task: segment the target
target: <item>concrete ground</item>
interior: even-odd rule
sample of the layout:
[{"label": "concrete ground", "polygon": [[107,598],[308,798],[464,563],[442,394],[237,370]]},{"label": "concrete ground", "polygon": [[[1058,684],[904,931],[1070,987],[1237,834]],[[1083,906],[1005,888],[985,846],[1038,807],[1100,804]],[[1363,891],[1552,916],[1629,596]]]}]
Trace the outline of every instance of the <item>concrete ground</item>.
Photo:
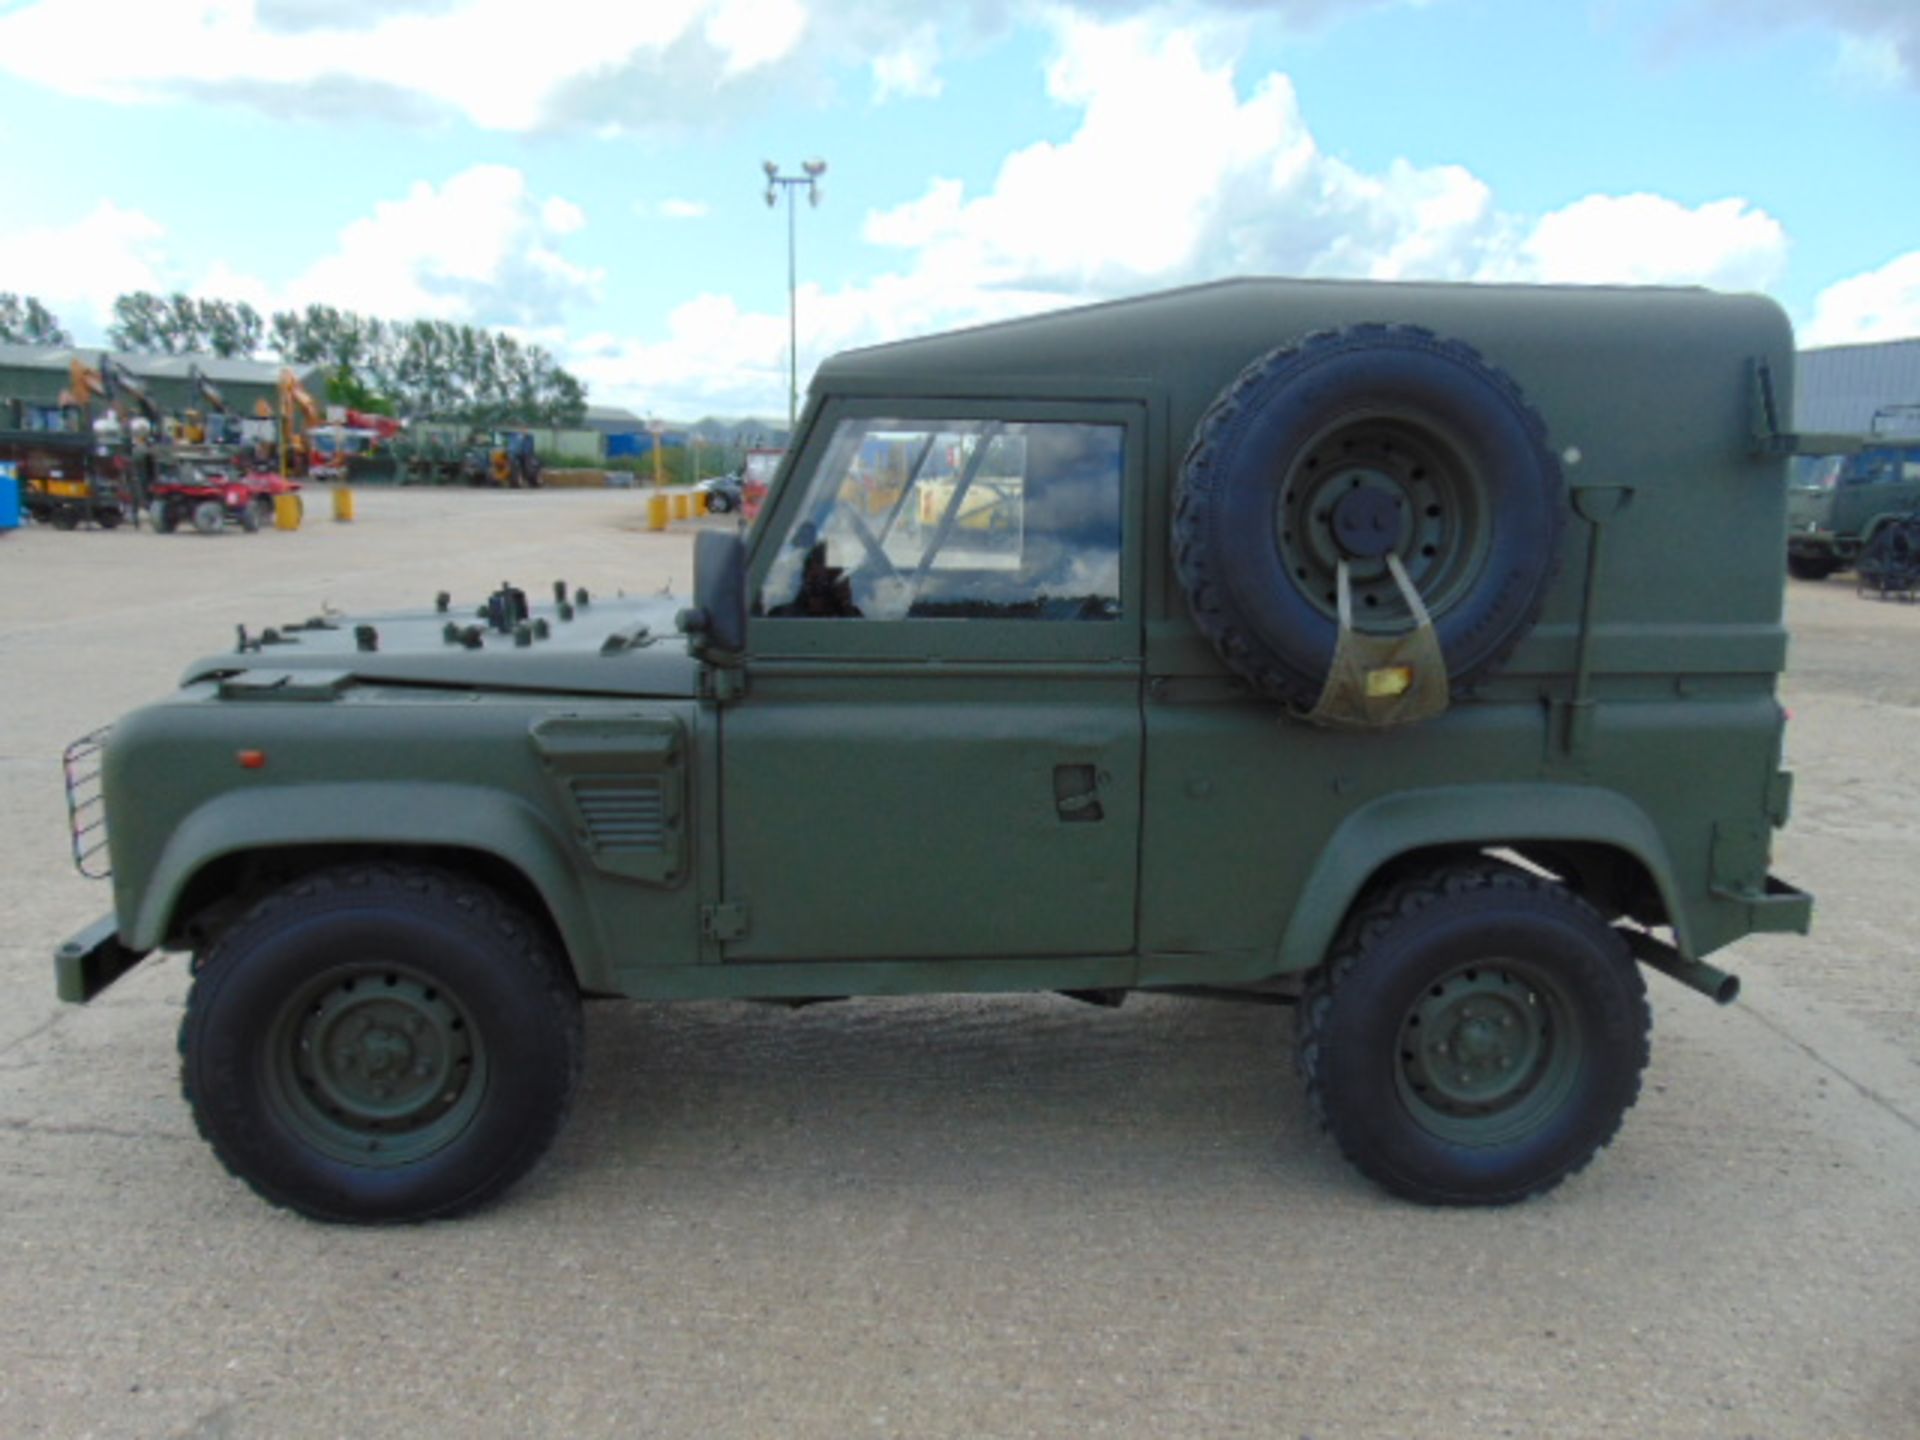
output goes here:
[{"label": "concrete ground", "polygon": [[49,952],[108,903],[69,868],[57,757],[64,742],[169,688],[187,659],[322,607],[427,604],[437,589],[476,599],[499,582],[686,591],[687,537],[644,534],[635,493],[364,492],[356,523],[253,536],[28,531],[0,538],[0,1192],[0,1436],[784,1436],[1717,1437],[1920,1437],[1920,973],[1913,946],[1920,865],[1920,608],[1857,600],[1845,581],[1791,585],[1790,751],[1800,788],[1776,868],[1820,896],[1816,939],[1757,938],[1725,957],[1748,989],[1725,1011],[1655,976],[1656,1034],[1644,1096],[1617,1143],[1588,1171],[1545,1200],[1491,1214],[1430,1212],[1381,1197],[1311,1129],[1290,1066],[1285,1012],[1162,998],[1098,1012],[1055,997],[860,1001],[793,1012],[736,1004],[598,1006],[589,1011],[589,1078],[551,1159],[497,1205],[460,1222],[374,1232],[320,1226],[268,1208],[218,1168],[177,1095],[174,1031],[187,981],[180,957],[151,961],[87,1009],[54,1002]]}]

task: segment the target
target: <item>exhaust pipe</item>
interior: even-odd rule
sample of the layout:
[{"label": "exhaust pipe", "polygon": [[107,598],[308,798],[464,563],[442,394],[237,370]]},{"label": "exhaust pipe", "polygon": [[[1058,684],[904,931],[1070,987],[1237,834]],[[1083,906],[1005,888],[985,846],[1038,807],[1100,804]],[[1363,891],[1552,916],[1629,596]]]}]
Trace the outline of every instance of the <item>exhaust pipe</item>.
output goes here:
[{"label": "exhaust pipe", "polygon": [[1724,1006],[1732,1003],[1739,995],[1741,983],[1738,977],[1700,960],[1688,959],[1676,949],[1643,930],[1619,927],[1632,953],[1640,962]]}]

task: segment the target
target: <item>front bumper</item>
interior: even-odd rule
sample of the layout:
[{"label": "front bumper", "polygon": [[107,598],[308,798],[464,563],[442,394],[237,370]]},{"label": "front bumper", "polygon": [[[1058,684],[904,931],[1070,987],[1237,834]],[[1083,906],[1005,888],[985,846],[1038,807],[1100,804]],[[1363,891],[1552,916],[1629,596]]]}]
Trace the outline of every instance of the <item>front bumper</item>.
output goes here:
[{"label": "front bumper", "polygon": [[120,943],[115,917],[110,913],[77,933],[60,946],[54,957],[57,993],[60,1000],[70,1003],[85,1003],[96,997],[140,962],[148,952],[130,950]]}]

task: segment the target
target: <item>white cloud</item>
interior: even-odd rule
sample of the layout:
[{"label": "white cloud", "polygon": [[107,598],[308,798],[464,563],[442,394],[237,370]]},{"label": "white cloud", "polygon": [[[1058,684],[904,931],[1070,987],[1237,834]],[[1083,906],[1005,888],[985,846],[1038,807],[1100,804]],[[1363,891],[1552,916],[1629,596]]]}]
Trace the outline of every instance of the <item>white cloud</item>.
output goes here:
[{"label": "white cloud", "polygon": [[1920,337],[1920,249],[1908,253],[1875,270],[1836,283],[1820,293],[1815,302],[1813,319],[1800,333],[1801,344],[1822,345],[1872,342]]},{"label": "white cloud", "polygon": [[520,171],[503,166],[481,164],[438,184],[418,182],[401,198],[383,201],[342,229],[331,250],[283,282],[274,283],[217,259],[193,281],[169,255],[165,228],[153,218],[103,202],[75,225],[0,230],[0,272],[10,287],[41,297],[74,329],[98,338],[111,322],[111,300],[127,291],[184,289],[196,295],[248,302],[262,313],[320,302],[388,319],[429,318],[520,329],[554,325],[572,309],[597,299],[604,274],[567,259],[558,246],[587,223],[584,211],[560,197],[535,198]]},{"label": "white cloud", "polygon": [[335,251],[311,265],[283,288],[284,303],[323,302],[387,317],[449,319],[489,325],[538,325],[553,322],[574,303],[594,299],[604,275],[565,259],[556,244],[586,223],[583,211],[558,196],[536,201],[521,171],[501,165],[477,165],[437,185],[417,181],[403,198],[376,203],[372,212],[342,229]]},{"label": "white cloud", "polygon": [[[254,0],[149,0],[113,8],[112,23],[102,24],[98,7],[84,0],[29,0],[0,15],[0,71],[91,98],[123,103],[196,96],[237,100],[281,113],[333,114],[345,96],[361,111],[413,118],[455,112],[486,129],[524,130],[538,127],[554,94],[571,81],[638,56],[659,55],[686,36],[713,5],[707,0],[649,0],[644,4],[607,5],[600,0],[544,0],[534,21],[520,0],[471,0],[465,5],[343,8],[329,21],[310,8],[293,29],[262,22]],[[767,52],[767,37],[722,24],[708,39],[719,64],[759,63]],[[49,67],[42,58],[58,54],[85,54],[86,65]],[[749,0],[719,6],[722,15]]]},{"label": "white cloud", "polygon": [[[802,381],[823,356],[847,347],[1233,274],[1264,273],[1391,279],[1704,284],[1733,289],[1767,288],[1784,272],[1787,239],[1775,219],[1737,196],[1692,207],[1655,195],[1589,196],[1542,217],[1503,212],[1489,186],[1465,167],[1396,161],[1374,172],[1322,152],[1284,74],[1243,86],[1218,31],[1154,18],[1102,24],[1067,16],[1057,24],[1058,59],[1048,72],[1049,94],[1081,115],[1071,135],[1009,154],[990,187],[976,194],[956,178],[936,178],[917,196],[865,218],[864,239],[899,256],[890,273],[834,291],[803,285],[799,306]],[[720,411],[785,412],[786,315],[743,312],[730,300],[708,295],[676,311],[666,337],[642,342],[604,340],[592,354],[572,353],[599,398],[646,405],[673,416]]]},{"label": "white cloud", "polygon": [[554,236],[562,236],[574,233],[583,228],[587,222],[585,212],[577,205],[561,197],[555,196],[548,199],[541,208],[542,225]]},{"label": "white cloud", "polygon": [[797,0],[721,0],[706,20],[702,32],[715,50],[724,56],[723,72],[730,77],[767,66],[787,56],[796,47],[807,25],[808,12]]},{"label": "white cloud", "polygon": [[1690,208],[1664,197],[1645,193],[1621,196],[1591,195],[1542,218],[1510,254],[1487,265],[1481,277],[1550,283],[1697,284],[1732,290],[1764,290],[1777,283],[1785,270],[1787,243],[1785,232],[1776,220],[1740,199],[1725,199]]},{"label": "white cloud", "polygon": [[1920,8],[1910,0],[1691,0],[1669,24],[1669,32],[1694,45],[1723,47],[1729,34],[1814,26],[1830,32],[1835,39],[1834,67],[1844,81],[1882,86],[1920,85]]},{"label": "white cloud", "polygon": [[1050,94],[1084,112],[1080,127],[1065,141],[1028,146],[1007,158],[990,192],[971,198],[958,180],[940,179],[911,201],[867,218],[867,240],[912,252],[912,276],[958,293],[998,288],[1050,292],[1075,300],[1250,271],[1328,276],[1632,283],[1704,283],[1730,288],[1764,288],[1779,279],[1787,242],[1778,223],[1740,198],[1690,208],[1655,195],[1591,196],[1534,222],[1499,210],[1489,186],[1461,165],[1419,166],[1402,158],[1371,174],[1320,150],[1286,76],[1269,75],[1243,96],[1230,59],[1211,59],[1206,31],[1138,20],[1105,26],[1070,19],[1060,29],[1061,58],[1048,73]]},{"label": "white cloud", "polygon": [[13,224],[0,229],[0,282],[5,288],[38,297],[83,339],[99,336],[112,321],[111,303],[119,294],[136,290],[166,290],[175,283],[176,273],[165,250],[165,228],[149,215],[101,201],[85,216],[71,225]]},{"label": "white cloud", "polygon": [[[660,202],[656,210],[660,217],[671,220],[693,220],[705,218],[711,211],[708,202],[679,198],[669,198]],[[641,213],[647,213],[643,208]]]},{"label": "white cloud", "polygon": [[942,54],[939,32],[934,24],[928,21],[902,37],[890,48],[875,56],[871,63],[874,100],[879,104],[896,97],[928,99],[938,97],[945,88],[938,72]]},{"label": "white cloud", "polygon": [[[491,130],[577,129],[596,134],[685,121],[690,114],[731,115],[753,106],[777,79],[817,87],[848,66],[869,72],[876,101],[937,95],[945,54],[1000,36],[1017,23],[1056,13],[1058,0],[961,0],[934,13],[914,0],[545,0],[532,15],[521,0],[150,0],[111,6],[111,23],[103,24],[97,0],[15,0],[0,8],[0,71],[38,85],[121,105],[191,97],[232,101],[279,115],[437,122],[452,113]],[[1424,0],[1192,0],[1190,9],[1312,27],[1346,11]],[[1079,12],[1112,18],[1161,11],[1167,0],[1077,0]],[[85,55],[86,64],[46,65],[48,55]],[[715,107],[715,93],[725,90],[732,105]]]}]

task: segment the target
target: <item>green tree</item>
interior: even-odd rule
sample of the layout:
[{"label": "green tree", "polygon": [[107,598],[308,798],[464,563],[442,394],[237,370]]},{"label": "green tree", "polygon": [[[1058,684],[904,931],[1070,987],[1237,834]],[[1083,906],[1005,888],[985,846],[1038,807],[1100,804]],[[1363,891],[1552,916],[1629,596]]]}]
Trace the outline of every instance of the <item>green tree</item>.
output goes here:
[{"label": "green tree", "polygon": [[113,303],[114,322],[108,329],[108,341],[116,350],[172,354],[170,313],[166,299],[151,292],[139,291],[118,296]]},{"label": "green tree", "polygon": [[234,303],[221,300],[203,300],[198,303],[197,335],[211,352],[223,358],[248,357],[260,349],[264,335],[264,322],[258,312],[246,302]]},{"label": "green tree", "polygon": [[584,414],[586,389],[579,380],[558,366],[549,352],[504,333],[435,319],[392,323],[317,303],[298,311],[276,312],[265,325],[266,343],[285,363],[299,367],[325,365],[342,395],[329,394],[333,402],[371,408],[341,397],[349,392],[391,404],[393,413],[486,426],[513,424],[564,426],[578,423]]},{"label": "green tree", "polygon": [[0,342],[40,346],[72,346],[72,337],[37,298],[0,291]]}]

